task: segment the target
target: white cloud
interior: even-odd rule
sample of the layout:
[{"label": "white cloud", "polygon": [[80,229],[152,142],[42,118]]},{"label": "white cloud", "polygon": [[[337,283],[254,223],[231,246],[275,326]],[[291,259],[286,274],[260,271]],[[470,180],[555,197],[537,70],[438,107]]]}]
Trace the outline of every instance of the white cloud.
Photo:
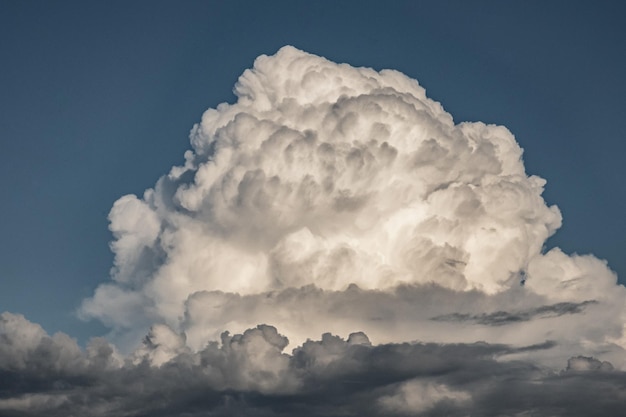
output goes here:
[{"label": "white cloud", "polygon": [[[208,110],[191,134],[192,151],[186,153],[184,166],[175,167],[142,197],[124,196],[114,204],[110,216],[115,262],[111,283],[104,284],[81,307],[81,315],[100,319],[122,336],[142,334],[151,323],[162,323],[187,334],[186,344],[197,350],[226,330],[241,332],[262,322],[278,326],[296,345],[325,332],[345,333],[364,330],[377,342],[412,340],[465,342],[483,340],[501,343],[539,343],[547,339],[578,345],[590,355],[600,349],[618,350],[623,347],[624,289],[604,263],[591,256],[569,256],[556,249],[544,254],[542,250],[547,238],[561,226],[561,214],[555,206],[548,207],[541,196],[545,180],[525,173],[521,149],[507,128],[479,123],[456,123],[440,104],[427,98],[419,83],[395,71],[376,71],[332,62],[287,46],[273,56],[260,56],[234,87],[238,102]],[[580,303],[596,301],[573,314],[508,323],[509,327],[432,322],[433,317],[457,313],[470,315],[529,310],[562,302]],[[436,302],[420,302],[438,292],[442,298]],[[603,320],[604,331],[593,330],[597,319]],[[556,362],[571,356],[564,351]]]}]

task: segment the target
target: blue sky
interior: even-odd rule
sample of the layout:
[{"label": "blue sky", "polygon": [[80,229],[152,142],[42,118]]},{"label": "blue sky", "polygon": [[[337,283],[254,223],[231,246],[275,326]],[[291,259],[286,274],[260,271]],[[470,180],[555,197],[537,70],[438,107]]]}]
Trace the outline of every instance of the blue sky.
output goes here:
[{"label": "blue sky", "polygon": [[140,194],[173,166],[182,163],[190,129],[206,109],[234,99],[232,88],[239,75],[261,54],[272,54],[286,44],[350,65],[397,69],[415,79],[459,121],[469,120],[506,125],[523,148],[527,172],[547,178],[546,200],[561,207],[565,223],[548,244],[561,247],[567,252],[590,253],[606,260],[626,283],[626,194],[623,184],[626,173],[623,156],[626,151],[626,79],[624,8],[621,2],[462,2],[447,1],[395,2],[384,6],[379,2],[198,2],[28,2],[4,1],[0,3],[0,183],[3,197],[0,207],[0,310],[24,314],[50,332],[63,331],[81,340],[107,331],[96,323],[83,323],[74,316],[75,309],[108,277],[112,261],[107,215],[114,201],[128,193]]}]

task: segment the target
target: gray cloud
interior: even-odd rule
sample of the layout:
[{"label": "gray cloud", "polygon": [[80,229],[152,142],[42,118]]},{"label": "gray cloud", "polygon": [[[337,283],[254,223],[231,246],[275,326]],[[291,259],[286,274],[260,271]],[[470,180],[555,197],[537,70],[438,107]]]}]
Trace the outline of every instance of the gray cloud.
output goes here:
[{"label": "gray cloud", "polygon": [[[80,306],[81,317],[98,319],[113,329],[109,338],[127,354],[155,322],[187,335],[183,343],[195,351],[225,331],[243,332],[261,322],[279,327],[295,346],[328,331],[339,335],[364,330],[376,344],[411,340],[447,343],[486,342],[527,345],[548,339],[586,349],[576,353],[591,355],[604,350],[614,356],[626,346],[623,339],[626,293],[604,262],[590,255],[567,255],[557,248],[544,253],[545,240],[562,224],[558,207],[547,205],[542,197],[545,180],[525,173],[521,149],[507,128],[479,123],[458,123],[414,80],[392,70],[379,71],[338,64],[287,46],[272,56],[260,56],[235,85],[236,102],[208,110],[191,132],[191,147],[182,166],[176,166],[141,196],[127,195],[116,201],[109,215],[114,260],[111,281],[103,284]],[[479,330],[463,328],[462,322],[488,325]],[[560,363],[570,357],[564,349],[552,363]],[[171,354],[164,351],[152,358],[159,361]],[[596,322],[604,322],[604,330],[598,332]],[[598,301],[592,309],[587,300]],[[500,329],[507,322],[511,331]]]},{"label": "gray cloud", "polygon": [[[237,335],[223,334],[220,342],[211,343],[196,353],[183,349],[159,366],[150,365],[149,356],[167,344],[156,332],[147,337],[142,348],[131,357],[119,363],[112,347],[99,339],[85,350],[79,349],[64,335],[49,336],[21,317],[4,313],[0,361],[0,414],[4,416],[67,416],[72,415],[109,416],[188,416],[224,415],[306,416],[337,415],[371,416],[414,415],[434,416],[491,415],[580,416],[585,415],[614,416],[623,402],[626,373],[613,369],[609,363],[588,357],[573,357],[560,373],[525,361],[507,360],[506,356],[522,350],[552,350],[554,343],[519,348],[487,343],[457,344],[410,343],[372,345],[364,333],[353,333],[346,339],[326,333],[318,340],[309,340],[288,354],[282,351],[288,341],[271,326],[261,325]],[[17,352],[27,352],[21,361],[14,361]],[[10,326],[17,320],[21,328]]]},{"label": "gray cloud", "polygon": [[503,311],[499,311],[491,313],[483,313],[479,315],[474,315],[459,313],[455,313],[433,317],[432,320],[436,321],[463,322],[473,322],[477,324],[492,326],[499,326],[536,319],[556,317],[568,314],[577,314],[582,313],[587,305],[598,303],[592,299],[579,303],[574,303],[564,302],[551,305],[540,306],[529,310],[512,312]]}]

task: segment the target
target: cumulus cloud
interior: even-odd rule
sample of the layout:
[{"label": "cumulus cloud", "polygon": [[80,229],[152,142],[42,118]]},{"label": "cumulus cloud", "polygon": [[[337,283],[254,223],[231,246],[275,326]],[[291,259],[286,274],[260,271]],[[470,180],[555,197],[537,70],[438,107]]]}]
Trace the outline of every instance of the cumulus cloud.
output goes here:
[{"label": "cumulus cloud", "polygon": [[109,215],[114,263],[110,276],[79,309],[83,318],[100,320],[112,329],[107,341],[98,338],[82,351],[68,335],[48,335],[38,326],[8,312],[1,317],[0,368],[6,382],[0,394],[0,410],[7,415],[81,415],[187,415],[588,415],[594,404],[613,412],[623,398],[626,339],[624,333],[626,291],[605,263],[591,255],[569,255],[556,248],[545,251],[545,242],[561,225],[561,213],[542,199],[545,180],[525,172],[520,145],[506,128],[477,122],[458,123],[414,80],[394,70],[378,71],[336,63],[286,46],[272,56],[260,56],[233,88],[238,101],[208,110],[192,131],[184,165],[175,167],[141,196],[127,195],[116,201]]},{"label": "cumulus cloud", "polygon": [[[111,282],[101,285],[80,309],[83,317],[100,319],[119,335],[132,334],[135,341],[156,321],[186,334],[189,347],[198,349],[227,330],[241,332],[262,322],[278,326],[295,346],[326,331],[341,333],[364,330],[376,343],[418,339],[432,342],[483,340],[500,343],[537,343],[547,339],[576,339],[585,332],[585,346],[602,351],[609,345],[622,346],[624,288],[616,286],[616,277],[603,262],[591,256],[566,255],[557,248],[544,253],[545,240],[562,224],[557,206],[547,206],[541,195],[546,181],[524,171],[521,149],[507,128],[475,122],[455,123],[438,102],[430,100],[417,82],[396,71],[353,68],[285,46],[273,56],[262,56],[241,76],[234,89],[238,101],[208,110],[191,132],[192,149],[186,153],[184,166],[176,166],[141,197],[124,196],[115,203],[110,215],[115,261]],[[463,330],[433,326],[432,317],[454,317],[479,324],[513,325],[511,331],[476,328]],[[519,324],[538,316],[545,320],[530,331]],[[442,297],[438,302],[426,301],[429,306],[415,305],[437,293]],[[605,323],[605,330],[592,335],[597,319]],[[548,311],[572,305],[571,312]]]}]

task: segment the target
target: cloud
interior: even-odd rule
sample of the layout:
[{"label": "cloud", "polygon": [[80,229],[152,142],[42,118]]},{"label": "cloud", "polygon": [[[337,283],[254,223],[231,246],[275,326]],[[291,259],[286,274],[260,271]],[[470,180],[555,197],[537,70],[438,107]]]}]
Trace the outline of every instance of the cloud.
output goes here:
[{"label": "cloud", "polygon": [[377,71],[336,63],[286,46],[272,56],[260,56],[235,84],[236,102],[209,109],[192,131],[183,166],[176,166],[141,196],[127,195],[116,201],[109,215],[114,261],[110,281],[100,285],[78,312],[84,319],[98,319],[112,329],[106,340],[96,338],[84,351],[66,334],[49,335],[19,315],[4,313],[0,322],[0,410],[3,415],[185,416],[208,415],[521,415],[615,415],[623,400],[626,339],[624,333],[626,292],[605,262],[590,255],[569,255],[556,248],[546,251],[545,242],[561,225],[561,213],[542,199],[545,180],[525,172],[521,149],[507,128],[478,122],[458,123],[413,80],[394,70]]},{"label": "cloud", "polygon": [[[398,342],[416,339],[435,342],[484,340],[499,343],[538,343],[546,339],[575,339],[589,329],[585,344],[599,350],[621,341],[625,292],[605,263],[591,256],[566,255],[557,248],[544,254],[545,240],[561,226],[561,215],[556,206],[547,206],[541,196],[545,180],[525,173],[521,149],[507,128],[479,123],[456,123],[440,104],[426,97],[425,90],[415,81],[394,70],[376,71],[333,62],[286,46],[272,56],[261,56],[239,79],[234,90],[239,100],[207,111],[191,133],[192,149],[185,154],[185,165],[174,167],[141,197],[124,196],[116,202],[110,214],[115,260],[111,282],[102,284],[79,310],[84,318],[96,318],[114,329],[114,338],[129,350],[153,323],[161,323],[187,335],[186,343],[196,350],[225,331],[242,332],[262,321],[279,327],[296,346],[324,332],[345,333],[364,330],[377,342]],[[432,317],[457,317],[489,324],[535,323],[538,316],[546,322],[532,330],[441,331],[432,324]],[[556,306],[581,305],[576,318],[546,310]],[[444,297],[427,308],[412,305],[437,293]],[[605,323],[606,331],[591,336],[597,319]],[[556,318],[562,318],[562,329],[551,335]],[[591,300],[601,307],[591,309],[580,303]],[[497,318],[514,307],[519,313]]]},{"label": "cloud", "polygon": [[485,313],[478,315],[473,315],[458,313],[434,317],[431,319],[437,321],[446,321],[473,322],[479,324],[494,326],[500,326],[516,322],[527,321],[538,318],[558,317],[567,314],[575,314],[582,313],[586,305],[596,303],[592,300],[579,303],[568,303],[564,302],[551,305],[541,306],[530,310],[514,312],[500,311],[489,313]]},{"label": "cloud", "polygon": [[381,397],[379,403],[382,409],[390,413],[411,414],[422,413],[433,408],[438,405],[445,404],[449,407],[459,407],[458,403],[466,403],[472,398],[468,393],[461,391],[455,391],[451,390],[445,385],[426,382],[418,380],[411,380],[400,384],[394,394]]},{"label": "cloud", "polygon": [[[418,415],[431,416],[497,415],[577,416],[590,415],[617,415],[623,403],[626,373],[613,369],[611,364],[589,357],[571,357],[565,370],[557,371],[526,361],[506,359],[520,350],[536,352],[554,349],[554,343],[521,347],[480,343],[462,344],[400,343],[373,345],[364,333],[352,333],[346,339],[327,333],[296,348],[290,354],[283,351],[288,341],[272,326],[260,325],[241,334],[222,334],[220,342],[211,342],[199,351],[191,351],[178,342],[183,336],[160,326],[152,330],[139,349],[121,362],[113,348],[101,339],[82,351],[65,334],[50,336],[22,317],[5,313],[2,317],[2,357],[7,358],[7,349],[33,354],[30,359],[20,362],[3,361],[0,365],[0,413],[4,416],[70,415],[113,416],[299,415],[304,416],[337,415],[388,416]],[[154,363],[155,354],[165,347],[172,350],[173,355],[159,364]]]},{"label": "cloud", "polygon": [[600,361],[594,358],[590,357],[580,356],[576,356],[578,357],[573,357],[568,360],[567,371],[573,372],[596,371],[612,371],[613,367],[611,363],[604,361]]}]

